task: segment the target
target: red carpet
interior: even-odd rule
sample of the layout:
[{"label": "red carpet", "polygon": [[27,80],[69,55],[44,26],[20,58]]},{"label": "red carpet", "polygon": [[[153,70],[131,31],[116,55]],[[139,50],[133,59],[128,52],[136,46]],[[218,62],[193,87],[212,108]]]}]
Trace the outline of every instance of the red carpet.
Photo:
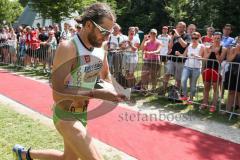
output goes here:
[{"label": "red carpet", "polygon": [[[236,144],[231,142],[202,133],[163,121],[150,122],[142,121],[137,121],[137,118],[133,115],[137,116],[137,112],[132,111],[119,106],[113,110],[104,115],[98,117],[94,119],[90,118],[88,125],[88,129],[92,136],[125,152],[130,155],[142,160],[240,160],[240,144]],[[51,94],[51,90],[49,86],[29,79],[11,74],[0,70],[0,93],[41,113],[48,116],[51,116],[51,111],[49,106],[51,106],[53,102]],[[94,109],[94,106],[101,106],[101,112],[107,111],[112,109],[113,105],[107,103],[99,100],[92,100],[90,103],[90,110]],[[132,121],[124,119],[127,114],[132,116]],[[95,112],[90,115],[94,117],[100,112]]]}]

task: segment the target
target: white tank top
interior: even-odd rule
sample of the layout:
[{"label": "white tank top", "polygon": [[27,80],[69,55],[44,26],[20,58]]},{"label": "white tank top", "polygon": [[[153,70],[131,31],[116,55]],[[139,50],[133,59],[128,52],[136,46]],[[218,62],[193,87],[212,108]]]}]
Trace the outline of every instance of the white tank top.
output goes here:
[{"label": "white tank top", "polygon": [[103,48],[95,48],[91,51],[85,47],[80,38],[78,35],[75,35],[72,40],[77,50],[78,58],[78,62],[77,67],[73,70],[69,76],[68,75],[67,82],[69,87],[78,87],[88,89],[93,89],[100,71],[101,71],[103,64],[104,57],[104,53],[105,53]]},{"label": "white tank top", "polygon": [[190,44],[188,48],[187,56],[188,56],[187,60],[185,62],[185,66],[191,68],[201,68],[202,65],[201,60],[199,60],[195,57],[192,55],[199,56],[200,56],[200,52],[202,45],[203,44],[197,44],[199,45],[195,48],[192,47],[192,44]]}]

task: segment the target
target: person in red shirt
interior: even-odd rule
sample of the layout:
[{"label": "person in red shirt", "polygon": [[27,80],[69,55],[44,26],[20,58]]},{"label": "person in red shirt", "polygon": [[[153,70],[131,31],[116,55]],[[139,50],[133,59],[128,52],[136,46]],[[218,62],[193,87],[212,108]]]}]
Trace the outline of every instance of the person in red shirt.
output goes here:
[{"label": "person in red shirt", "polygon": [[215,30],[213,27],[208,27],[207,30],[207,35],[203,36],[202,39],[202,43],[206,46],[211,46],[213,41],[213,34]]},{"label": "person in red shirt", "polygon": [[38,53],[38,51],[40,48],[40,42],[37,37],[37,32],[33,30],[32,30],[30,26],[27,26],[26,29],[27,33],[26,36],[26,42],[27,50],[26,54],[27,54],[26,60],[28,65],[30,61],[31,63],[32,61],[36,62],[36,58]]}]

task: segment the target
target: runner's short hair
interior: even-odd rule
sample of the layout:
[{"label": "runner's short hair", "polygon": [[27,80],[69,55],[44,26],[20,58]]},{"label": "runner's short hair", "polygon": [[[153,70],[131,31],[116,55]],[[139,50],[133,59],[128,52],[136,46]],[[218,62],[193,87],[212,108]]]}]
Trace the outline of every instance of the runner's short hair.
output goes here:
[{"label": "runner's short hair", "polygon": [[82,15],[75,19],[78,23],[82,23],[84,27],[86,23],[86,22],[90,20],[91,20],[97,23],[97,24],[101,24],[103,19],[103,18],[107,18],[115,22],[116,21],[116,17],[114,11],[112,11],[110,7],[105,3],[94,3],[94,4],[85,9]]}]

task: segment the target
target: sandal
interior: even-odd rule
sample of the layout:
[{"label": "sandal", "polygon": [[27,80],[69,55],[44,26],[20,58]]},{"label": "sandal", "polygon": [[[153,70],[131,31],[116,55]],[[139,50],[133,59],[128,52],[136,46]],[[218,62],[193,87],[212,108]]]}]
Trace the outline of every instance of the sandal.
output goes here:
[{"label": "sandal", "polygon": [[15,156],[15,159],[18,160],[23,160],[22,155],[23,152],[26,152],[26,160],[33,160],[30,156],[30,152],[31,148],[28,149],[27,152],[25,151],[24,147],[18,144],[16,144],[13,148],[12,150]]},{"label": "sandal", "polygon": [[211,105],[209,109],[210,112],[213,113],[216,111],[216,107],[213,105]]}]

